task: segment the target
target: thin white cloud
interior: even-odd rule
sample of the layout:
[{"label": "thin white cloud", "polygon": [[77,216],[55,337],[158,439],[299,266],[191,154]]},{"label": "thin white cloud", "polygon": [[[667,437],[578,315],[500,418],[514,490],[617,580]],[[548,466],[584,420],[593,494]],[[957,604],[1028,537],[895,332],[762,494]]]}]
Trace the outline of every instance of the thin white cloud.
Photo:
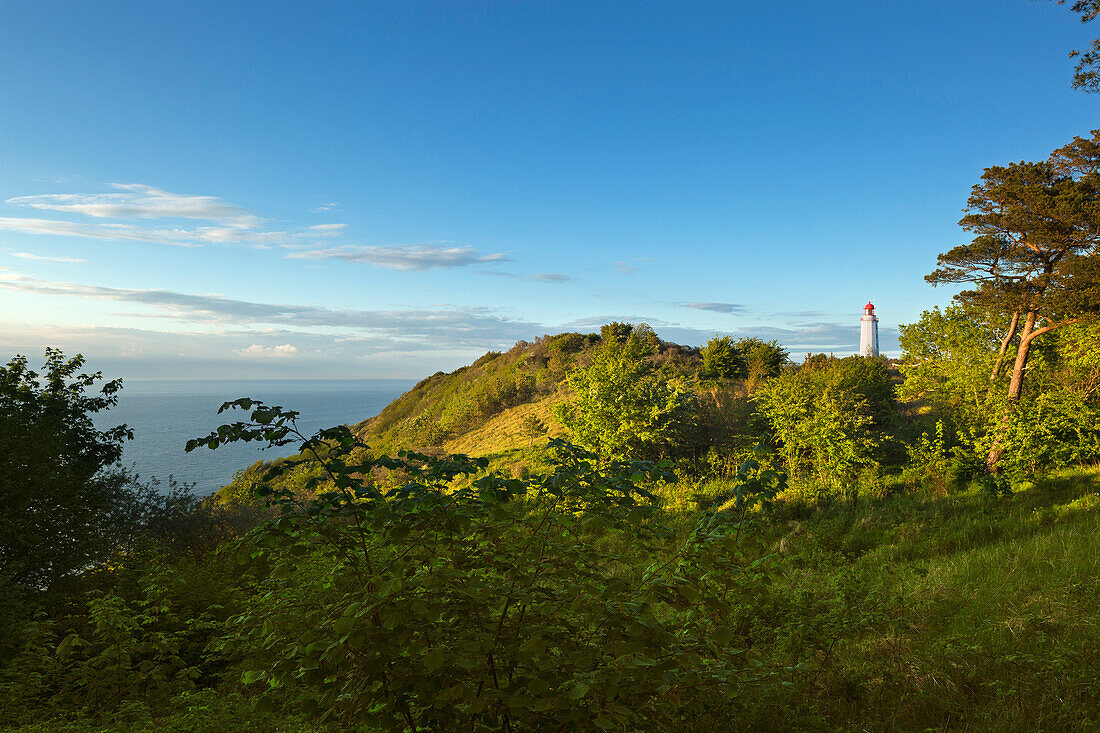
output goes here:
[{"label": "thin white cloud", "polygon": [[481,270],[478,274],[544,283],[558,284],[568,282],[574,280],[570,276],[559,273],[544,273],[522,274],[497,271],[487,270]]},{"label": "thin white cloud", "polygon": [[83,263],[87,261],[85,259],[60,256],[46,256],[23,252],[12,252],[11,256],[22,259],[38,261],[44,261],[62,263]]},{"label": "thin white cloud", "polygon": [[253,344],[245,348],[233,350],[238,354],[245,357],[274,358],[285,358],[297,355],[300,351],[293,345],[288,343],[269,347],[258,344]]},{"label": "thin white cloud", "polygon": [[680,303],[681,306],[694,309],[727,314],[742,313],[747,312],[747,308],[741,304],[717,302],[698,302],[694,303]]},{"label": "thin white cloud", "polygon": [[653,257],[640,256],[625,260],[615,261],[611,263],[618,274],[633,275],[638,271],[637,263],[650,263],[655,261]]},{"label": "thin white cloud", "polygon": [[132,241],[177,246],[199,246],[205,244],[246,244],[259,247],[282,246],[300,246],[304,243],[337,236],[343,228],[343,224],[325,225],[289,231],[257,231],[228,227],[202,227],[191,229],[154,229],[125,224],[102,224],[30,218],[0,217],[0,230],[20,233],[88,238],[107,241]]},{"label": "thin white cloud", "polygon": [[286,256],[295,259],[326,260],[337,260],[354,263],[364,263],[386,268],[404,271],[421,271],[446,268],[457,268],[481,263],[507,261],[509,257],[500,253],[483,254],[468,246],[448,246],[433,244],[419,244],[398,246],[346,246],[294,252]]},{"label": "thin white cloud", "polygon": [[263,221],[250,211],[212,196],[201,196],[171,193],[148,185],[115,183],[109,185],[122,193],[74,194],[53,194],[21,196],[8,199],[7,203],[44,210],[74,213],[97,218],[181,218],[208,221],[235,228],[249,229],[257,226]]},{"label": "thin white cloud", "polygon": [[326,202],[308,210],[312,213],[316,213],[329,212],[337,210],[338,204],[337,202]]},{"label": "thin white cloud", "polygon": [[68,236],[114,241],[124,240],[183,246],[194,246],[196,242],[188,241],[188,234],[182,231],[150,230],[119,224],[92,224],[42,219],[0,217],[0,231],[7,231],[30,234]]}]

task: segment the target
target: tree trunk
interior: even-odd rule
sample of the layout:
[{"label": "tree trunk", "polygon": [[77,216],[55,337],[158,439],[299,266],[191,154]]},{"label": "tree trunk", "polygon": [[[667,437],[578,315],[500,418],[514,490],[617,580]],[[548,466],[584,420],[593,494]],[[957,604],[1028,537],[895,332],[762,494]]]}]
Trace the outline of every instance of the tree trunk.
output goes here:
[{"label": "tree trunk", "polygon": [[1023,330],[1020,335],[1020,343],[1014,365],[1008,393],[1008,399],[1010,403],[1017,403],[1021,394],[1023,381],[1031,343],[1034,337],[1038,335],[1034,330],[1037,314],[1033,309],[1026,314]]},{"label": "tree trunk", "polygon": [[1026,316],[1014,365],[1007,397],[1007,402],[1000,427],[997,432],[997,436],[992,445],[986,459],[985,465],[987,473],[995,473],[997,464],[1004,452],[1003,437],[1011,411],[1016,407],[1022,390],[1023,380],[1030,348],[1030,344],[1037,333],[1033,333],[1037,315],[1034,310],[1029,310]]},{"label": "tree trunk", "polygon": [[1005,337],[1002,341],[989,381],[989,389],[987,393],[987,398],[991,395],[997,380],[1003,371],[1005,356],[1008,347],[1016,333],[1018,328],[1020,312],[1017,309],[1013,314],[1008,331]]}]

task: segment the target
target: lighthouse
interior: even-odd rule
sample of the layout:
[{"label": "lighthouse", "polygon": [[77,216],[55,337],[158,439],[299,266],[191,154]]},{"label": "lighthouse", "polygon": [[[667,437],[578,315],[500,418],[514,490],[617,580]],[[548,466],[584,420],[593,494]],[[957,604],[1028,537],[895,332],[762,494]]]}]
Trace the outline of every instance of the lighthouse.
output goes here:
[{"label": "lighthouse", "polygon": [[878,332],[878,320],[872,303],[868,302],[864,307],[861,319],[861,330],[859,355],[866,357],[876,357],[879,355]]}]

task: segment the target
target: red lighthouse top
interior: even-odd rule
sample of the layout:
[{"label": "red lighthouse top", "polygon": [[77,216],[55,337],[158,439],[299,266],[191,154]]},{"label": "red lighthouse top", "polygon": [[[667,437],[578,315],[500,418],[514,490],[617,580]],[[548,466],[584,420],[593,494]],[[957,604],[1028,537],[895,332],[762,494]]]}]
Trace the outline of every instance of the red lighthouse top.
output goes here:
[{"label": "red lighthouse top", "polygon": [[869,302],[864,306],[864,313],[870,315],[874,314],[874,308],[873,303]]}]

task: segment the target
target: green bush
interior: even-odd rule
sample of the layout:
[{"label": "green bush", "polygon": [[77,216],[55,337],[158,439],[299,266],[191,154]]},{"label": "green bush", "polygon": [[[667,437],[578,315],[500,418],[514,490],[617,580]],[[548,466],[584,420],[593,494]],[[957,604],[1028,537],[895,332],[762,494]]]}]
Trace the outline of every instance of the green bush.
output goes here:
[{"label": "green bush", "polygon": [[[249,563],[260,557],[268,570],[256,578],[257,592],[229,625],[219,650],[238,659],[243,681],[261,700],[328,716],[342,726],[370,721],[384,728],[433,729],[669,729],[727,720],[743,691],[775,671],[755,668],[728,621],[738,600],[766,581],[763,566],[746,562],[737,542],[742,514],[704,513],[686,541],[678,544],[660,519],[658,498],[635,483],[644,477],[669,478],[646,464],[598,466],[593,453],[556,441],[550,470],[517,480],[485,472],[486,460],[455,456],[440,460],[413,453],[352,463],[346,458],[362,447],[345,427],[324,431],[303,444],[304,453],[326,444],[323,460],[336,489],[307,500],[266,485],[289,465],[277,465],[256,487],[280,513],[237,545],[236,554]],[[228,425],[195,445],[286,434],[282,411],[243,399],[236,404],[252,411],[252,422]],[[379,469],[398,471],[411,479],[386,491],[364,477]],[[748,482],[735,501],[741,508],[756,489]]]},{"label": "green bush", "polygon": [[577,442],[605,457],[621,459],[632,458],[652,458],[673,453],[683,446],[693,427],[696,400],[692,392],[649,359],[655,350],[647,333],[640,327],[620,342],[608,336],[593,354],[591,364],[572,373],[568,381],[573,397],[557,409],[557,417]]}]

